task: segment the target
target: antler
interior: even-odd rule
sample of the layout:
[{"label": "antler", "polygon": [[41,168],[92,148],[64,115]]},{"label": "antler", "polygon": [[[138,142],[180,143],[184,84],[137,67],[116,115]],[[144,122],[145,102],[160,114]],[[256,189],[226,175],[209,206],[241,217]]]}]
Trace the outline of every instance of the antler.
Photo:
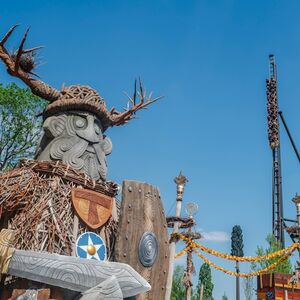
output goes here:
[{"label": "antler", "polygon": [[11,27],[0,42],[0,58],[6,66],[9,74],[18,78],[22,80],[25,84],[29,86],[31,90],[34,94],[51,102],[55,100],[60,96],[60,92],[40,80],[33,78],[28,74],[36,75],[31,71],[34,67],[33,62],[31,70],[25,70],[24,67],[22,69],[22,60],[30,55],[33,60],[33,53],[42,46],[29,49],[23,49],[29,31],[29,27],[25,33],[18,49],[14,54],[10,54],[5,47],[6,42],[13,32],[18,25],[14,25],[12,28]]},{"label": "antler", "polygon": [[[112,108],[109,112],[110,117],[112,122],[112,126],[117,126],[125,124],[135,117],[136,112],[143,109],[147,109],[147,106],[157,101],[163,97],[160,96],[156,98],[152,99],[152,91],[147,97],[146,93],[143,88],[141,80],[139,78],[139,91],[137,91],[137,80],[135,80],[134,87],[134,93],[132,98],[126,93],[125,93],[129,100],[129,101],[126,108],[125,107],[123,112],[119,112],[114,109],[116,108]],[[139,98],[139,102],[137,102],[137,95]]]}]

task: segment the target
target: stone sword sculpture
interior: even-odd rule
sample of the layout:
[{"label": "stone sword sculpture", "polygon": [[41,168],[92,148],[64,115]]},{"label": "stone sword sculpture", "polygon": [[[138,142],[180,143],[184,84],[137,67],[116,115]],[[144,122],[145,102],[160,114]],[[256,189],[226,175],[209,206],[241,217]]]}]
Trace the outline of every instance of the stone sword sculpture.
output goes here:
[{"label": "stone sword sculpture", "polygon": [[[21,250],[17,250],[11,247],[12,242],[14,239],[14,234],[12,230],[4,229],[0,232],[0,274],[7,274],[24,278],[31,280],[80,292],[84,295],[81,299],[111,299],[111,295],[116,295],[115,299],[121,299],[134,296],[149,291],[151,287],[148,282],[131,267],[126,264],[106,261],[102,262],[95,260],[91,260],[68,256],[38,252]],[[106,297],[99,297],[104,289]],[[96,293],[98,295],[94,298],[91,295]]]}]

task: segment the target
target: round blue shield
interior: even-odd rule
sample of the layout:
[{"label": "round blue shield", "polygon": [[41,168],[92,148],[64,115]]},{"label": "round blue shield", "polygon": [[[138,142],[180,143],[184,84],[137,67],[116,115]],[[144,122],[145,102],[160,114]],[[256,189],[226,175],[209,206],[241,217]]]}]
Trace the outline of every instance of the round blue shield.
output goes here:
[{"label": "round blue shield", "polygon": [[97,260],[102,261],[106,260],[106,248],[105,243],[101,237],[93,232],[85,232],[79,236],[76,242],[76,255],[81,258],[89,259],[93,259]]}]

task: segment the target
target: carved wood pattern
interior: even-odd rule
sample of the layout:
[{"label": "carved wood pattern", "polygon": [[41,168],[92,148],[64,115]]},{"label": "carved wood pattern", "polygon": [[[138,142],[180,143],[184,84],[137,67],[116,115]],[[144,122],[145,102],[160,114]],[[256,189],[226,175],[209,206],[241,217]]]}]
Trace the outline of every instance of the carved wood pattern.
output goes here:
[{"label": "carved wood pattern", "polygon": [[123,299],[123,295],[117,279],[115,276],[111,276],[110,278],[106,280],[102,283],[95,287],[83,293],[83,296],[79,299],[82,300],[100,300],[98,299],[105,300],[121,300]]},{"label": "carved wood pattern", "polygon": [[84,173],[94,180],[106,180],[107,167],[106,156],[110,154],[112,150],[112,143],[110,139],[103,135],[103,127],[101,124],[101,120],[91,113],[82,111],[65,112],[55,116],[51,116],[46,119],[43,125],[45,133],[42,138],[36,154],[37,160],[44,161],[62,161],[76,170]]},{"label": "carved wood pattern", "polygon": [[100,283],[106,280],[112,276],[116,277],[124,297],[130,297],[145,292],[151,288],[147,282],[132,268],[125,264],[110,262],[101,262],[94,260],[90,260],[54,254],[42,253],[30,251],[16,250],[10,262],[8,273],[12,275],[27,279],[77,291],[84,292],[96,286]]}]

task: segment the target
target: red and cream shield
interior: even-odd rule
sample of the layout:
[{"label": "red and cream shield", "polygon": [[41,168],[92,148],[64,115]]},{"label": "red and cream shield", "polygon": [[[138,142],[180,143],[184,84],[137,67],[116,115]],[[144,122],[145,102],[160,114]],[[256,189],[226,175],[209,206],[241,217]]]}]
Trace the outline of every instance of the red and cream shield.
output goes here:
[{"label": "red and cream shield", "polygon": [[80,218],[83,220],[86,225],[93,229],[96,229],[104,225],[109,219],[112,213],[113,198],[103,194],[89,190],[80,188],[72,188],[72,201],[75,209]]}]

